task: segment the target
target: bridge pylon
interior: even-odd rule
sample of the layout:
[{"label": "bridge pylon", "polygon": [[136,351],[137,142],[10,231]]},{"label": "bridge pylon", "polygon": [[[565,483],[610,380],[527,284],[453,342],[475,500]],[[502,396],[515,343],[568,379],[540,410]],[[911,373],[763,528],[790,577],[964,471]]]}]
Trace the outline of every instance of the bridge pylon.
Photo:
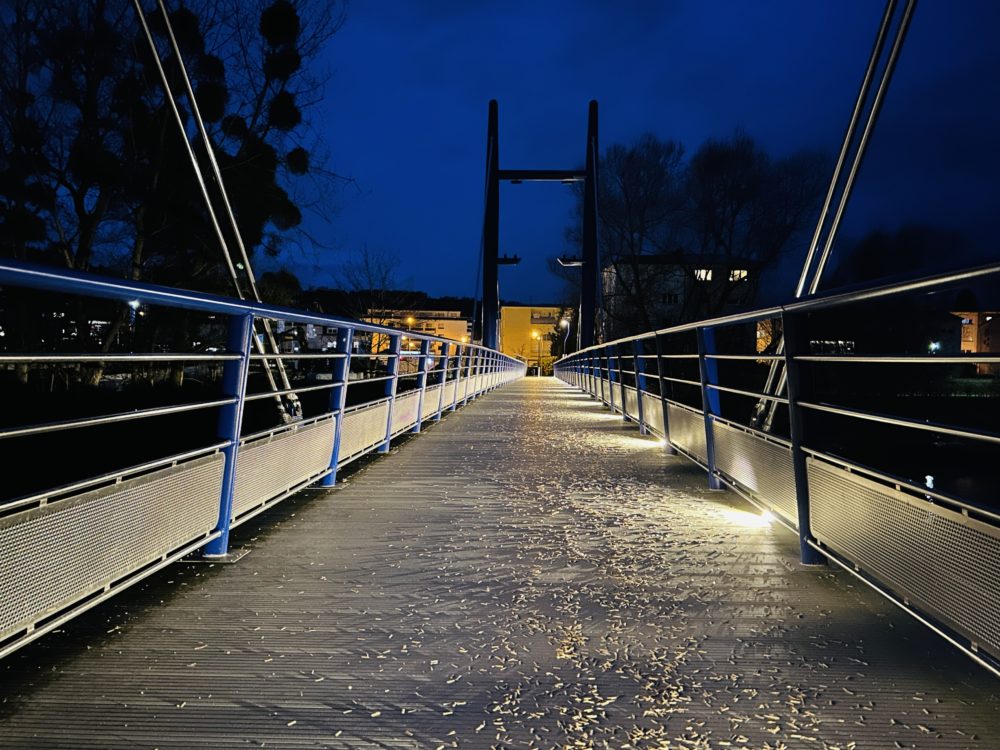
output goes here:
[{"label": "bridge pylon", "polygon": [[499,263],[499,237],[500,183],[504,181],[517,184],[528,181],[538,182],[583,183],[582,252],[582,271],[578,346],[587,347],[595,342],[596,312],[599,282],[599,257],[597,239],[597,228],[598,103],[592,100],[589,104],[584,169],[501,169],[499,162],[499,145],[498,102],[491,99],[488,109],[485,206],[482,245],[483,260],[481,317],[480,321],[483,346],[498,348],[500,315],[498,269]]}]

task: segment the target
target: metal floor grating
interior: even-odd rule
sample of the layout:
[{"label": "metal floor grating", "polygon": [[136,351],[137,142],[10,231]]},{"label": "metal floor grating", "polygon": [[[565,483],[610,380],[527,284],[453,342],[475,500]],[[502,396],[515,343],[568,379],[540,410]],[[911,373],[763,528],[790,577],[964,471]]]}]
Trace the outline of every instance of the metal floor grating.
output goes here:
[{"label": "metal floor grating", "polygon": [[1000,745],[1000,683],[843,572],[798,567],[796,538],[781,526],[759,527],[750,508],[731,493],[707,493],[703,471],[614,419],[587,397],[551,379],[530,378],[508,386],[443,419],[397,452],[370,462],[332,492],[309,491],[238,529],[237,542],[250,542],[254,552],[233,566],[176,566],[0,663],[0,747],[9,748],[593,748],[720,748],[992,750]]}]

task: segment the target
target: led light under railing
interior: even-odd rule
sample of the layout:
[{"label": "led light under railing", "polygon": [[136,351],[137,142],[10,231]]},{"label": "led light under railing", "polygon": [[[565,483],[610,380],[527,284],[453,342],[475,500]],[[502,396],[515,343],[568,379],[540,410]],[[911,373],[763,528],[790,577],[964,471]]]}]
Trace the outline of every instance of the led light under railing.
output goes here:
[{"label": "led light under railing", "polygon": [[765,511],[761,513],[757,513],[731,508],[725,508],[720,511],[725,520],[735,525],[747,528],[764,528],[769,527],[775,519],[772,513]]}]

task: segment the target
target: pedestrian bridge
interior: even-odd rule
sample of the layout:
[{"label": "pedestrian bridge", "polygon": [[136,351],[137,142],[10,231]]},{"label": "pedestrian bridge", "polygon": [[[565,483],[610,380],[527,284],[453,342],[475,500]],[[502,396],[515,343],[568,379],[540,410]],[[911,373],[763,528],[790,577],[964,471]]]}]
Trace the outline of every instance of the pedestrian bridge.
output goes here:
[{"label": "pedestrian bridge", "polygon": [[477,400],[331,489],[306,490],[233,534],[254,551],[235,565],[177,564],[3,662],[2,742],[9,747],[714,747],[996,747],[1000,698],[996,679],[844,572],[799,566],[797,537],[734,495],[708,491],[702,470],[681,456],[665,457],[659,440],[639,435],[595,401],[554,379],[529,377]]},{"label": "pedestrian bridge", "polygon": [[[992,595],[996,531],[987,513],[949,505],[943,492],[925,495],[923,538],[909,538],[910,487],[862,476],[864,494],[838,474],[845,508],[840,533],[826,524],[822,479],[807,473],[809,492],[800,493],[801,469],[829,462],[794,423],[791,441],[747,427],[739,433],[711,393],[757,398],[725,384],[711,364],[727,357],[711,336],[743,318],[593,348],[561,361],[555,378],[523,378],[523,365],[481,348],[413,336],[420,346],[403,348],[402,333],[367,327],[387,337],[387,350],[366,355],[349,344],[364,324],[340,322],[335,351],[314,357],[333,366],[333,378],[287,389],[303,395],[304,419],[260,430],[242,425],[253,403],[271,406],[275,390],[254,391],[251,366],[278,356],[251,353],[254,320],[317,316],[60,273],[60,289],[71,279],[75,292],[229,316],[228,348],[194,357],[219,361],[225,393],[210,403],[219,442],[5,502],[0,520],[0,614],[5,658],[0,663],[0,747],[25,748],[306,748],[992,748],[1000,746],[1000,686],[992,669],[998,617]],[[6,444],[187,413],[181,404],[3,427]],[[808,409],[797,381],[793,316],[816,313],[818,308],[759,312],[785,318],[791,388],[774,403]],[[4,354],[6,363],[116,362],[114,353],[92,355]],[[45,289],[48,272],[6,268],[0,282]],[[664,351],[667,339],[698,333],[698,352]],[[677,382],[704,399],[700,412],[662,384]],[[350,359],[382,361],[362,379],[352,379]],[[166,354],[118,354],[129,365]],[[671,367],[687,360],[700,369],[692,378]],[[956,524],[966,545],[943,546]],[[13,477],[30,473],[22,463],[5,463]],[[886,535],[873,551],[864,530]],[[133,442],[147,434],[129,427]]]}]

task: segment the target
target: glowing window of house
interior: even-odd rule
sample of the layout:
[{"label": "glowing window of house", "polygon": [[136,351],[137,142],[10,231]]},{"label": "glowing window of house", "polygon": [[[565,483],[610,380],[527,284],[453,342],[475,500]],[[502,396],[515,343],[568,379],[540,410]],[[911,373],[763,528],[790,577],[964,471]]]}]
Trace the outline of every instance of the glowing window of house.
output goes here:
[{"label": "glowing window of house", "polygon": [[734,281],[746,280],[748,277],[748,271],[745,269],[733,269],[730,271],[729,280]]},{"label": "glowing window of house", "polygon": [[701,281],[712,281],[712,270],[708,268],[696,268],[694,273],[696,280]]}]

